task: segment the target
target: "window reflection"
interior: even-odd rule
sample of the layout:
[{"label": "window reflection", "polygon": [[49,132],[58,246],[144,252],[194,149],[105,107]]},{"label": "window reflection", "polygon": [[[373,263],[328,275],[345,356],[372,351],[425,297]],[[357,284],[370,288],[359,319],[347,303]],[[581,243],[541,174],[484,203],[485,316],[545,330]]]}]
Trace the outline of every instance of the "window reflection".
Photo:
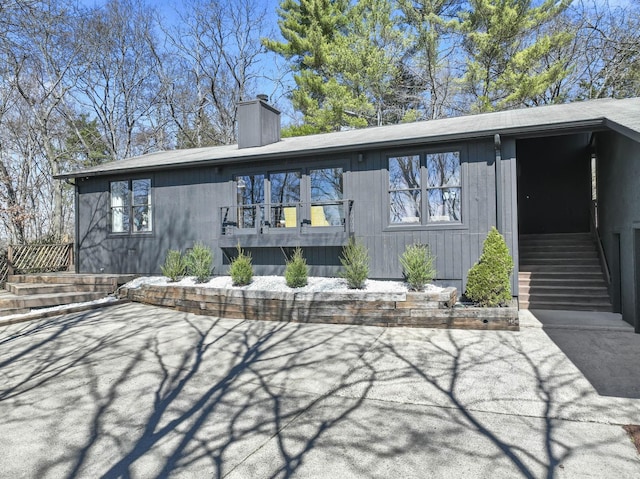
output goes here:
[{"label": "window reflection", "polygon": [[111,232],[116,233],[143,232],[152,232],[151,179],[134,179],[130,180],[114,181],[110,183]]},{"label": "window reflection", "polygon": [[389,188],[390,210],[390,223],[394,224],[405,223],[419,223],[421,215],[421,203],[420,158],[417,154],[412,156],[392,157],[389,158]]},{"label": "window reflection", "polygon": [[301,172],[293,171],[295,172],[286,172],[274,173],[270,175],[271,203],[271,224],[275,227],[283,227],[292,228],[297,227],[297,205],[300,201],[300,184]]},{"label": "window reflection", "polygon": [[151,183],[150,179],[143,179],[139,180],[132,180],[133,200],[133,231],[138,232],[152,231],[151,198],[150,194],[151,190]]},{"label": "window reflection", "polygon": [[343,168],[325,168],[325,169],[310,170],[311,198],[311,226],[339,226],[343,224],[344,219],[343,217],[344,213],[341,202],[343,198]]},{"label": "window reflection", "polygon": [[426,165],[428,180],[428,207],[429,221],[433,222],[446,221],[460,221],[461,217],[460,158],[459,152],[441,152],[426,155]]},{"label": "window reflection", "polygon": [[264,175],[242,175],[235,178],[238,192],[238,213],[239,219],[238,223],[240,228],[253,228],[263,220],[263,212],[262,203],[264,203]]},{"label": "window reflection", "polygon": [[129,219],[129,200],[128,181],[116,181],[111,183],[111,231],[118,233],[128,231]]}]

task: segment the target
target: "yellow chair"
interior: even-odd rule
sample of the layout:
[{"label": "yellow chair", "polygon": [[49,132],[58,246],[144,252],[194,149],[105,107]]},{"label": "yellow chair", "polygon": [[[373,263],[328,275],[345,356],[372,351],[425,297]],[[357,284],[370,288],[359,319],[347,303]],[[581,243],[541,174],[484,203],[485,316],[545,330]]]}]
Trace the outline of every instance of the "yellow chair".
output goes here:
[{"label": "yellow chair", "polygon": [[297,225],[297,216],[296,207],[284,207],[283,212],[285,220],[285,227],[290,228],[295,228]]},{"label": "yellow chair", "polygon": [[320,205],[315,206],[311,206],[311,226],[330,226],[330,224],[327,220],[324,211],[324,207]]}]

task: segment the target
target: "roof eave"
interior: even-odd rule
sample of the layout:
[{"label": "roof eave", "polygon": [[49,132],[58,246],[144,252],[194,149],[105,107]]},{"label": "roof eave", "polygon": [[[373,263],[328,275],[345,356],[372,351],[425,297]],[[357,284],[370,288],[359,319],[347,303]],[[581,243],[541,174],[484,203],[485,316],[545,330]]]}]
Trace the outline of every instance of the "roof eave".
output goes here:
[{"label": "roof eave", "polygon": [[171,168],[190,168],[202,166],[220,166],[232,163],[237,164],[255,161],[257,159],[263,160],[284,159],[302,155],[327,154],[338,152],[344,153],[358,151],[365,149],[375,149],[401,147],[410,147],[419,145],[470,140],[491,137],[497,133],[506,136],[528,136],[553,132],[567,133],[572,131],[600,129],[607,127],[617,131],[621,126],[602,118],[538,125],[521,126],[509,128],[491,128],[461,133],[455,133],[413,138],[399,138],[391,140],[372,141],[348,145],[326,146],[316,148],[266,153],[257,153],[238,157],[197,160],[175,163],[169,163],[158,165],[138,166],[108,170],[99,170],[91,171],[81,170],[53,176],[57,179],[86,178],[101,176],[123,175],[135,172],[165,170]]}]

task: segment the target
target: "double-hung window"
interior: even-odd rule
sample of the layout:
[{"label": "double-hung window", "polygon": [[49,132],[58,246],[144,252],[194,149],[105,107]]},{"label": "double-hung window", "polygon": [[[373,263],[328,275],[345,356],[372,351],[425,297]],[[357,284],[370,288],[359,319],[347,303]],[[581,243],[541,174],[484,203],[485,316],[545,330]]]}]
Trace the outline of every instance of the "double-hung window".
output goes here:
[{"label": "double-hung window", "polygon": [[460,157],[459,151],[443,152],[427,154],[425,159],[427,176],[428,222],[461,222],[461,190]]},{"label": "double-hung window", "polygon": [[421,219],[421,182],[420,155],[412,155],[408,156],[389,157],[389,186],[390,208],[390,224],[409,224],[420,223]]},{"label": "double-hung window", "polygon": [[131,180],[114,181],[110,183],[110,225],[112,233],[143,233],[152,231],[151,181],[150,179],[133,179]]},{"label": "double-hung window", "polygon": [[390,212],[389,221],[391,225],[413,225],[452,222],[461,223],[461,164],[459,151],[441,152],[400,156],[392,156],[388,158],[389,185],[389,198]]}]

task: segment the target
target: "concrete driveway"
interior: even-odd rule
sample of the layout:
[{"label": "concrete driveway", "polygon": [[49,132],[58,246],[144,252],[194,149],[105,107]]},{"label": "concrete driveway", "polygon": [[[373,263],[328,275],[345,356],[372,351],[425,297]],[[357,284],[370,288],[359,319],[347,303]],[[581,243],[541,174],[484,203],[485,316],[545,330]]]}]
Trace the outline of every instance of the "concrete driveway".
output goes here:
[{"label": "concrete driveway", "polygon": [[[625,331],[593,330],[525,328],[520,332],[451,331],[222,320],[137,304],[128,304],[0,328],[0,476],[15,478],[115,477],[254,478],[287,477],[392,478],[463,477],[640,478],[640,458],[621,425],[640,422],[640,379],[637,362],[640,336]],[[635,358],[635,364],[616,368],[617,359]],[[594,368],[599,370],[589,376],[581,370]]]}]

